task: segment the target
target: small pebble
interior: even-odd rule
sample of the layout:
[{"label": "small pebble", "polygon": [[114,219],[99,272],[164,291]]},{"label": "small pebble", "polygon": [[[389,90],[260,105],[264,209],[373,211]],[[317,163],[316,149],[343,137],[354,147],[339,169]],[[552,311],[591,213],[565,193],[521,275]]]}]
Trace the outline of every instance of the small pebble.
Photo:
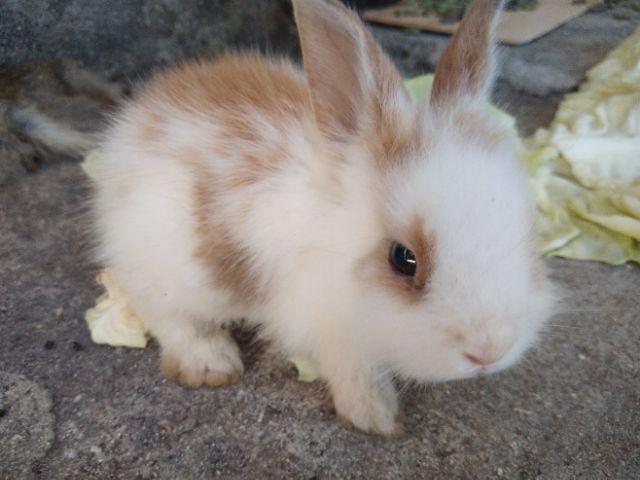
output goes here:
[{"label": "small pebble", "polygon": [[169,434],[167,433],[171,433],[173,431],[173,427],[167,422],[160,422],[160,425],[163,432]]},{"label": "small pebble", "polygon": [[63,458],[68,459],[75,459],[77,456],[77,454],[75,450],[70,449],[66,449],[63,453]]},{"label": "small pebble", "polygon": [[94,454],[98,462],[101,463],[105,460],[105,456],[103,451],[101,447],[95,445],[90,447],[90,452]]}]

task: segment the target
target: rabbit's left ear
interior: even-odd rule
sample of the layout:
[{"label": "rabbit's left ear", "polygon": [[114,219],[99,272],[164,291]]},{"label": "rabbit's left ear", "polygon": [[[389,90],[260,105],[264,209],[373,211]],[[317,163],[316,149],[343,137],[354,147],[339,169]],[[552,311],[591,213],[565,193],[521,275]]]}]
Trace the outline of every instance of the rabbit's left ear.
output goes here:
[{"label": "rabbit's left ear", "polygon": [[437,65],[431,97],[431,104],[435,107],[443,107],[454,105],[461,101],[486,100],[493,80],[495,69],[495,31],[504,2],[503,0],[475,0],[468,9],[465,16],[441,57]]},{"label": "rabbit's left ear", "polygon": [[359,134],[366,128],[373,126],[378,130],[383,123],[395,126],[399,123],[403,108],[412,108],[411,100],[394,65],[383,52],[357,15],[336,0],[293,0],[294,13],[300,37],[304,67],[308,79],[310,92],[317,124],[321,132],[329,138],[338,140],[346,136]]}]

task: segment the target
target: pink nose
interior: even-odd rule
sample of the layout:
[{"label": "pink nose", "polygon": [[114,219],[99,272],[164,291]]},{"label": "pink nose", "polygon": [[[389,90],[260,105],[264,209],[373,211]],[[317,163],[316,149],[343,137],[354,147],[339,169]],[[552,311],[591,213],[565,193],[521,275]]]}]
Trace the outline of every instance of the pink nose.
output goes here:
[{"label": "pink nose", "polygon": [[496,360],[495,358],[489,355],[483,354],[482,356],[478,356],[467,353],[465,353],[465,357],[472,363],[482,366],[487,366],[495,362]]}]

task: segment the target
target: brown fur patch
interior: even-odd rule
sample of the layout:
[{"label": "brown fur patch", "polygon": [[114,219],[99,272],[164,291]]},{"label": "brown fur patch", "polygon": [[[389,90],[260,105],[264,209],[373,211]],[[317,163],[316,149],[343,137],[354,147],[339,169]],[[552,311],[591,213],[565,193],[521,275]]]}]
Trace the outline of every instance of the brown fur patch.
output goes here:
[{"label": "brown fur patch", "polygon": [[408,129],[398,128],[398,123],[393,124],[391,120],[392,116],[380,114],[379,120],[373,129],[364,133],[361,138],[363,148],[368,149],[372,156],[377,169],[383,173],[395,168],[401,168],[414,159],[413,153],[418,151],[421,141],[420,133],[416,123],[412,128]]},{"label": "brown fur patch", "polygon": [[435,245],[435,238],[431,235],[426,235],[423,230],[423,224],[422,219],[418,217],[413,221],[408,234],[408,240],[407,245],[413,252],[417,261],[416,272],[413,278],[413,288],[424,291],[431,277],[434,267]]},{"label": "brown fur patch", "polygon": [[[384,170],[404,159],[406,153],[414,143],[417,119],[408,93],[396,68],[361,21],[356,13],[338,2],[306,2],[294,2],[294,8],[315,116],[319,129],[327,138],[338,141],[358,137],[362,145],[370,150],[377,166]],[[403,110],[408,107],[410,112]]]},{"label": "brown fur patch", "polygon": [[161,355],[161,360],[160,364],[161,370],[166,379],[178,382],[184,386],[191,388],[198,388],[204,385],[211,387],[219,387],[236,383],[240,380],[241,376],[240,372],[232,373],[217,371],[199,371],[191,370],[182,366],[177,358],[169,354],[163,352]]},{"label": "brown fur patch", "polygon": [[[429,283],[434,267],[436,245],[434,236],[426,234],[423,230],[421,218],[417,217],[411,224],[405,232],[396,238],[383,241],[371,256],[363,258],[362,262],[368,264],[359,266],[373,273],[373,278],[376,284],[390,290],[399,297],[411,303],[417,303],[423,299],[428,290]],[[413,277],[403,276],[395,272],[389,262],[389,252],[394,241],[400,242],[412,251],[416,258],[416,272]]]},{"label": "brown fur patch", "polygon": [[251,253],[245,248],[240,246],[223,220],[214,215],[216,204],[219,200],[221,192],[217,188],[215,179],[207,169],[201,164],[195,164],[198,179],[194,189],[194,212],[197,223],[197,234],[199,243],[194,255],[202,260],[206,265],[210,266],[215,282],[218,286],[227,290],[240,305],[250,305],[257,301],[261,296],[257,274],[251,267],[252,259]]},{"label": "brown fur patch", "polygon": [[453,123],[465,138],[472,138],[480,140],[487,150],[491,150],[507,138],[507,134],[506,129],[494,127],[494,119],[488,119],[486,112],[462,111],[457,111],[453,113]]},{"label": "brown fur patch", "polygon": [[343,137],[358,134],[360,112],[365,100],[365,93],[361,80],[361,65],[363,60],[358,44],[364,30],[360,21],[356,14],[337,2],[317,2],[302,1],[293,3],[294,11],[303,57],[304,68],[307,75],[316,121],[321,131],[329,138]]},{"label": "brown fur patch", "polygon": [[[280,168],[286,155],[284,135],[278,142],[264,133],[265,123],[281,131],[287,123],[304,123],[312,119],[312,110],[306,83],[302,75],[291,64],[267,60],[255,55],[236,56],[226,55],[214,63],[190,63],[168,71],[158,77],[143,94],[140,102],[148,119],[142,127],[140,136],[150,139],[166,134],[167,112],[174,114],[183,113],[203,119],[211,118],[212,137],[203,139],[217,156],[237,158],[237,164],[227,177],[214,179],[221,193],[228,188],[240,188],[259,181],[265,174]],[[194,156],[184,153],[179,156],[189,162]],[[163,105],[163,113],[157,111],[157,105]]]},{"label": "brown fur patch", "polygon": [[233,56],[225,55],[214,62],[191,62],[167,71],[157,77],[143,96],[142,100],[150,106],[159,101],[173,110],[184,111],[222,120],[233,131],[234,137],[252,141],[251,131],[243,121],[241,113],[253,112],[267,115],[275,120],[282,120],[283,116],[299,116],[312,110],[305,81],[301,74],[291,65],[285,62],[269,61],[256,55]]},{"label": "brown fur patch", "polygon": [[367,33],[367,50],[373,70],[376,87],[375,93],[369,100],[368,104],[370,121],[364,133],[365,142],[371,146],[378,146],[374,156],[377,167],[382,171],[401,165],[411,158],[411,153],[417,149],[421,141],[420,128],[417,112],[403,83],[400,75],[393,63],[384,53],[371,35]]},{"label": "brown fur patch", "polygon": [[[168,115],[183,115],[211,121],[211,137],[202,139],[213,154],[222,158],[233,158],[234,168],[218,178],[205,163],[202,147],[185,149],[176,153],[177,161],[188,164],[197,180],[194,189],[194,215],[196,219],[199,245],[194,254],[210,267],[217,285],[228,290],[236,301],[245,305],[260,299],[258,276],[251,266],[253,260],[250,252],[233,237],[228,224],[216,214],[216,206],[223,196],[261,181],[270,173],[281,167],[286,154],[284,137],[278,141],[268,138],[261,126],[266,123],[275,127],[312,118],[311,105],[305,80],[292,65],[268,60],[252,55],[238,57],[226,55],[214,63],[189,63],[159,75],[141,95],[138,103],[146,120],[140,129],[139,135],[146,148],[156,148],[156,139],[165,133]],[[233,222],[243,222],[240,217]]]},{"label": "brown fur patch", "polygon": [[405,106],[414,107],[412,102],[399,73],[389,57],[385,54],[372,36],[367,31],[366,40],[366,51],[373,70],[373,75],[376,83],[375,92],[369,103],[369,115],[371,119],[370,125],[374,127],[372,133],[376,136],[368,139],[370,144],[378,143],[381,148],[381,154],[376,159],[379,167],[383,169],[389,166],[403,161],[409,151],[414,148],[419,138],[417,110],[412,108],[410,111],[406,111],[401,107]]},{"label": "brown fur patch", "polygon": [[152,110],[147,110],[145,120],[139,125],[139,138],[144,143],[157,141],[161,138],[164,132],[164,124],[166,123],[166,119],[159,112]]}]

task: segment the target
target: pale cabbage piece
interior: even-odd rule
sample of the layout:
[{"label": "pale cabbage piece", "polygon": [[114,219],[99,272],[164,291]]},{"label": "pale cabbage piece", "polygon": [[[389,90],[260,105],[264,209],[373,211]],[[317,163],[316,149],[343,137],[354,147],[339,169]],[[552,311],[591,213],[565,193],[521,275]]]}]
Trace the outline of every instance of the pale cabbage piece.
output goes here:
[{"label": "pale cabbage piece", "polygon": [[[566,96],[548,130],[540,130],[526,143],[530,150],[525,153],[541,214],[546,218],[536,224],[542,250],[550,255],[620,264],[629,261],[640,261],[640,99],[640,28],[609,55],[606,59],[587,73],[587,79],[578,92]],[[580,233],[571,239],[572,227]]]},{"label": "pale cabbage piece", "polygon": [[294,356],[289,358],[289,362],[293,363],[298,373],[298,380],[304,382],[312,382],[319,378],[319,373],[317,368],[313,361],[305,357],[298,356]]},{"label": "pale cabbage piece", "polygon": [[534,228],[535,236],[535,246],[538,251],[545,252],[557,250],[566,245],[580,235],[580,229],[570,222],[563,222],[553,221],[543,215],[539,215],[536,221]]},{"label": "pale cabbage piece", "polygon": [[[640,250],[636,242],[627,237],[610,232],[605,228],[586,222],[569,207],[572,200],[581,198],[590,192],[565,173],[567,169],[563,170],[563,161],[557,149],[548,145],[538,149],[525,152],[524,158],[530,168],[530,178],[534,188],[539,214],[534,229],[536,236],[536,245],[539,251],[549,255],[582,260],[596,260],[614,264],[620,264],[640,257]],[[606,198],[610,198],[612,205],[618,204],[633,208],[635,204],[632,199],[640,198],[631,195],[637,192],[628,189],[621,191],[629,194],[623,195],[614,189],[600,194]],[[564,171],[561,175],[555,170]]]},{"label": "pale cabbage piece", "polygon": [[611,134],[606,136],[583,135],[575,136],[567,136],[554,139],[554,144],[564,158],[570,162],[572,173],[580,183],[586,187],[595,189],[624,187],[633,179],[640,177],[640,138],[630,138],[620,135]]},{"label": "pale cabbage piece", "polygon": [[429,96],[432,89],[434,78],[434,74],[429,74],[416,77],[404,81],[404,83],[411,96],[414,103],[419,104],[427,101],[427,97]]},{"label": "pale cabbage piece", "polygon": [[[147,332],[142,321],[128,304],[125,297],[118,284],[115,276],[110,268],[106,268],[97,276],[97,282],[105,288],[106,292],[97,299],[95,306],[85,312],[85,318],[93,343],[134,348],[145,348],[148,340]],[[94,178],[99,170],[100,160],[98,150],[93,150],[87,154],[80,165],[83,170],[90,178]]]},{"label": "pale cabbage piece", "polygon": [[640,176],[640,28],[609,55],[605,60],[587,73],[587,80],[577,93],[567,95],[561,104],[547,136],[540,144],[552,145],[558,148],[564,160],[570,164],[572,173],[581,184],[589,188],[619,188],[628,185]]},{"label": "pale cabbage piece", "polygon": [[606,193],[591,193],[580,197],[570,199],[568,205],[571,210],[581,217],[615,232],[623,234],[640,241],[640,221],[632,217],[621,214],[611,201]]},{"label": "pale cabbage piece", "polygon": [[[640,100],[640,86],[637,94],[613,95],[609,90],[602,93],[610,96],[601,98],[592,111],[584,112],[571,118],[571,123],[554,122],[548,142],[557,148],[566,161],[570,163],[573,175],[586,187],[596,188],[618,187],[627,185],[636,178],[640,177]],[[563,103],[560,107],[560,112],[569,108],[574,109],[578,107],[572,100],[571,105]],[[573,96],[582,96],[582,91]]]},{"label": "pale cabbage piece", "polygon": [[91,334],[92,341],[97,344],[104,344],[135,348],[144,348],[147,344],[147,333],[142,321],[130,307],[119,287],[111,269],[107,268],[98,275],[97,281],[105,287],[106,292],[96,300],[96,305],[85,313],[85,319]]},{"label": "pale cabbage piece", "polygon": [[640,220],[640,195],[631,195],[623,193],[618,195],[612,194],[610,199],[615,206],[620,210],[627,213],[635,218]]},{"label": "pale cabbage piece", "polygon": [[80,165],[82,169],[88,177],[94,179],[96,178],[100,163],[100,155],[98,150],[95,149],[86,154],[84,158]]},{"label": "pale cabbage piece", "polygon": [[616,265],[624,264],[628,261],[640,262],[640,252],[635,241],[629,237],[612,231],[591,222],[582,220],[577,215],[573,220],[573,224],[579,228],[581,234],[574,240],[562,247],[549,253],[549,255],[578,260],[591,260]]},{"label": "pale cabbage piece", "polygon": [[534,225],[535,245],[539,252],[550,252],[561,248],[580,235],[580,230],[574,223],[569,212],[561,206],[579,189],[574,184],[560,177],[553,176],[550,169],[546,166],[537,170],[532,178],[539,214]]},{"label": "pale cabbage piece", "polygon": [[[429,74],[407,79],[404,83],[412,99],[418,105],[424,102],[428,102],[428,98],[432,89],[434,78],[434,74]],[[489,105],[490,111],[501,124],[508,130],[512,132],[515,138],[519,138],[517,134],[517,126],[515,118],[507,113],[492,105]]]}]

